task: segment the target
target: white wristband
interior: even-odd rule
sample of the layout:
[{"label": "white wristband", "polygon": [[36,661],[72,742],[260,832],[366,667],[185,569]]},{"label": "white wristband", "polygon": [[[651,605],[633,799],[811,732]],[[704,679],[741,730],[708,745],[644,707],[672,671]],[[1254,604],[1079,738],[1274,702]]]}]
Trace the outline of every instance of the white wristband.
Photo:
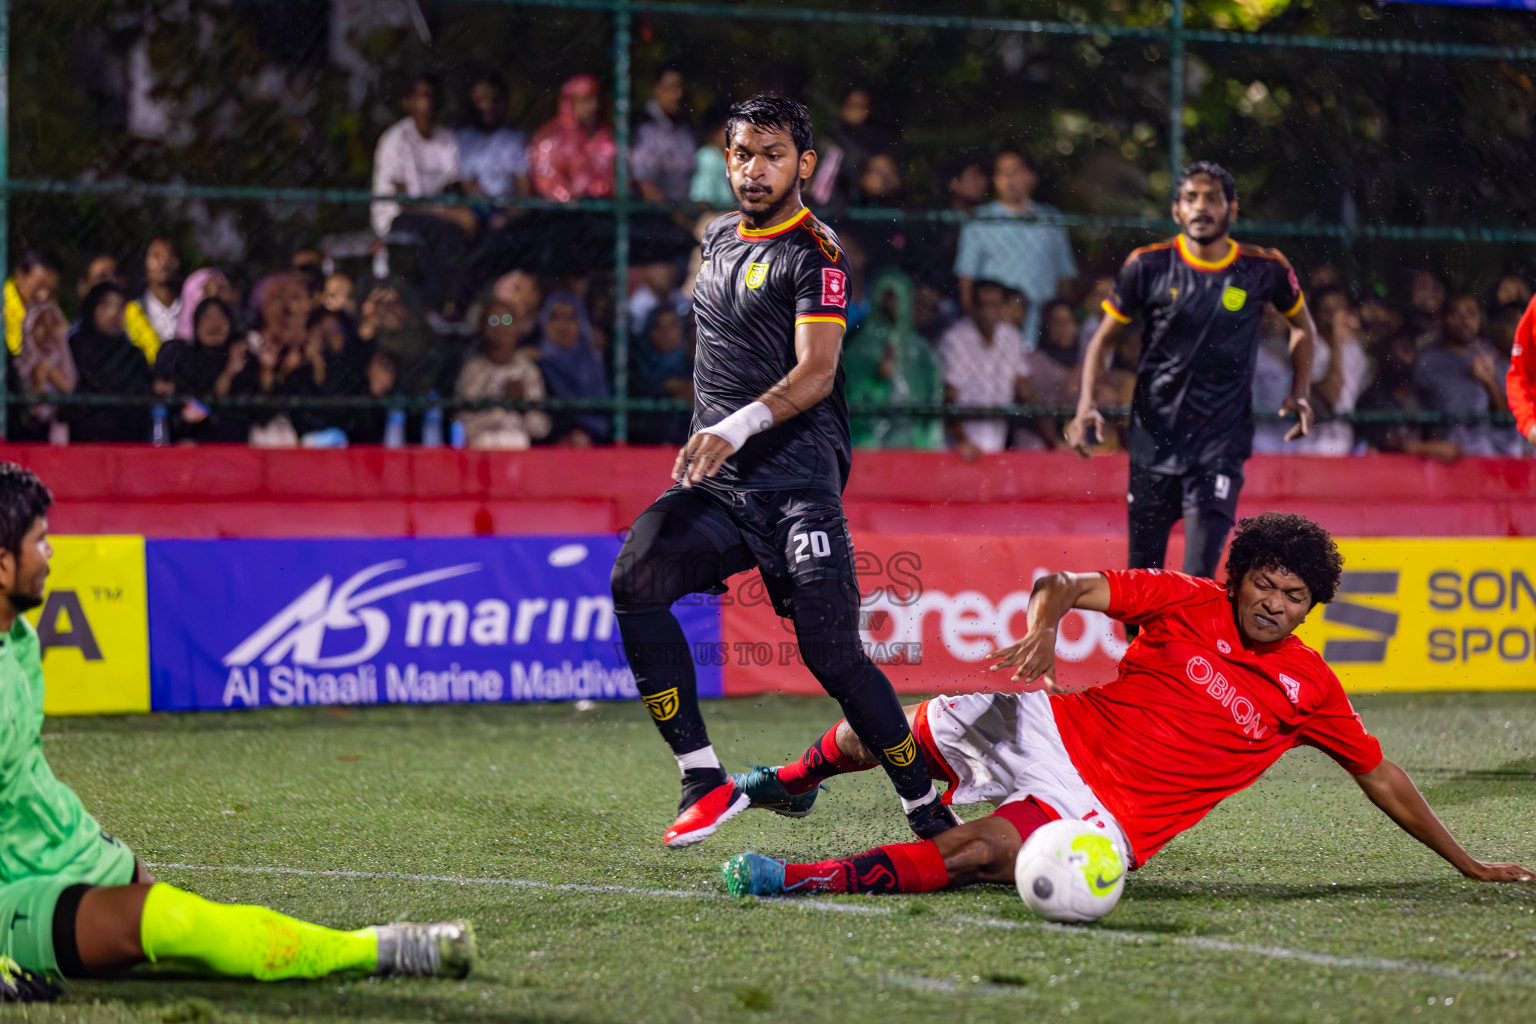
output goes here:
[{"label": "white wristband", "polygon": [[755,401],[726,417],[713,426],[702,428],[699,432],[712,434],[725,440],[731,444],[734,452],[739,451],[750,437],[767,429],[773,425],[773,415],[766,405],[759,401]]}]

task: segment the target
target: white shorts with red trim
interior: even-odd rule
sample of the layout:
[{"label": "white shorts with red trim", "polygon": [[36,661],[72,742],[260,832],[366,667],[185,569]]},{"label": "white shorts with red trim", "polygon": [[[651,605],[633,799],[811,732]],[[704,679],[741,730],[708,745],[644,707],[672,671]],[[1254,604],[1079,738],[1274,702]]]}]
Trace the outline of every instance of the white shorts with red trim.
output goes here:
[{"label": "white shorts with red trim", "polygon": [[918,731],[921,739],[931,739],[930,756],[936,754],[952,784],[944,800],[957,804],[990,803],[996,806],[1033,797],[1064,818],[1078,818],[1105,829],[1127,854],[1131,850],[1122,828],[1079,775],[1059,735],[1048,696],[1043,692],[1023,693],[983,693],[936,697],[924,703],[924,720]]}]

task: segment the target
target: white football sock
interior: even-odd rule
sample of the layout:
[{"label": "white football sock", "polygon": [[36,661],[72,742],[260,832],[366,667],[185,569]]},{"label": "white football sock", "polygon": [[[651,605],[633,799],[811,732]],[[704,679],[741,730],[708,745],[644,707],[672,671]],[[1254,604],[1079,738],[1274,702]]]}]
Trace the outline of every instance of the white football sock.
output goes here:
[{"label": "white football sock", "polygon": [[681,772],[685,774],[689,769],[706,768],[721,769],[721,764],[713,749],[712,744],[682,755],[674,755]]},{"label": "white football sock", "polygon": [[917,808],[936,798],[937,794],[935,789],[931,783],[927,792],[921,797],[915,800],[909,800],[905,798],[901,798],[901,803],[905,813],[909,814]]}]

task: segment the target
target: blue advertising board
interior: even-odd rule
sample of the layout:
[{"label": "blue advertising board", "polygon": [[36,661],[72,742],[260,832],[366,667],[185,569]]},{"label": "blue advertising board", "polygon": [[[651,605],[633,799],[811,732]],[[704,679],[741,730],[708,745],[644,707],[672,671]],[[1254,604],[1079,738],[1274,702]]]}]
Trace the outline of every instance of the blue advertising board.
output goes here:
[{"label": "blue advertising board", "polygon": [[[157,711],[338,704],[634,699],[639,696],[624,658],[609,591],[609,574],[621,542],[604,535],[465,539],[148,541],[145,552],[149,610],[151,709]],[[722,670],[707,653],[721,641],[720,607],[696,596],[675,606],[688,639],[707,655],[694,658],[702,697],[722,695]]]}]

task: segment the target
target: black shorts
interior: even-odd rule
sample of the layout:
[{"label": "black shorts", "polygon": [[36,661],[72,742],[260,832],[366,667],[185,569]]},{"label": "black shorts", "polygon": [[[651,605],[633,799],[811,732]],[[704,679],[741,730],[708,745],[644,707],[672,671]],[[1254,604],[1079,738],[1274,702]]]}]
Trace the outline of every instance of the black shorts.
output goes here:
[{"label": "black shorts", "polygon": [[777,615],[790,618],[793,589],[804,584],[830,578],[857,586],[852,544],[840,495],[822,490],[776,491],[730,491],[700,486],[689,488],[675,485],[660,496],[644,514],[659,512],[685,520],[689,532],[701,535],[722,555],[720,578],[699,591],[724,593],[726,577],[757,567]]},{"label": "black shorts", "polygon": [[1128,498],[1131,516],[1166,523],[1165,529],[1181,518],[1202,513],[1212,513],[1234,523],[1239,496],[1244,480],[1241,467],[1196,467],[1184,474],[1153,473],[1132,465]]}]

